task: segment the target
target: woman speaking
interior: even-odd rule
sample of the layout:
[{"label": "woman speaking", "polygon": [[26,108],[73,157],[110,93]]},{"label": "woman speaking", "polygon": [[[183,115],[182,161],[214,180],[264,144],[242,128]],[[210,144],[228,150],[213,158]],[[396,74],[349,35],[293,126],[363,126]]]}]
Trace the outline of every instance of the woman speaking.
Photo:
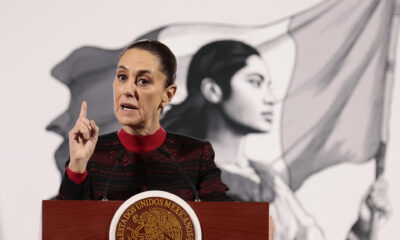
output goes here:
[{"label": "woman speaking", "polygon": [[67,169],[61,184],[58,199],[89,199],[98,200],[102,199],[119,200],[124,200],[138,193],[149,190],[162,190],[175,194],[185,200],[192,200],[199,199],[209,201],[218,201],[231,200],[226,194],[227,186],[221,182],[220,177],[221,172],[214,163],[214,152],[209,142],[167,132],[160,126],[159,117],[164,107],[169,104],[178,87],[174,84],[176,72],[176,60],[174,54],[163,44],[157,41],[144,40],[133,43],[122,52],[119,60],[113,85],[114,101],[114,113],[122,128],[118,131],[98,137],[99,129],[94,120],[89,120],[86,115],[88,107],[86,101],[82,103],[80,115],[75,125],[69,133],[69,143],[70,159],[66,164]]}]

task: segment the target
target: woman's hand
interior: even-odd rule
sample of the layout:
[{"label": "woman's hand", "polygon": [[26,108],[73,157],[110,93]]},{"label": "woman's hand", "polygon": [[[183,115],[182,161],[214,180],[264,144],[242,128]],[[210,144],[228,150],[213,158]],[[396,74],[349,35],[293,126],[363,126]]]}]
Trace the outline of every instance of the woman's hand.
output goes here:
[{"label": "woman's hand", "polygon": [[86,169],[87,163],[94,151],[98,138],[99,131],[99,127],[95,124],[94,120],[88,120],[86,116],[87,112],[87,103],[83,100],[81,107],[80,115],[74,127],[70,130],[69,135],[69,142],[70,158],[69,169],[74,172],[83,173]]},{"label": "woman's hand", "polygon": [[374,212],[378,213],[381,219],[387,218],[390,214],[391,210],[390,204],[388,198],[388,184],[383,177],[379,177],[374,183],[371,187],[362,207],[362,208],[367,206],[369,210],[369,211],[365,216],[362,212],[363,209],[360,210],[360,217],[367,219],[369,219],[370,218],[369,213]]},{"label": "woman's hand", "polygon": [[387,194],[388,186],[387,182],[381,177],[379,177],[370,188],[368,193],[366,197],[362,202],[359,214],[359,218],[353,226],[349,235],[348,239],[375,239],[371,236],[375,236],[379,222],[388,218],[391,212],[391,207],[388,198]]}]

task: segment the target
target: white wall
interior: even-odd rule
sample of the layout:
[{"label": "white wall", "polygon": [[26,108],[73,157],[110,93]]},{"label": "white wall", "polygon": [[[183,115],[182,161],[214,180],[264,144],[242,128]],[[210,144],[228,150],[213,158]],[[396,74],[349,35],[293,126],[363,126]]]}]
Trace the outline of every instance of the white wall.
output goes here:
[{"label": "white wall", "polygon": [[[322,0],[280,1],[244,1],[240,4],[234,4],[234,1],[186,1],[158,1],[157,5],[151,2],[126,0],[122,1],[62,1],[46,0],[38,1],[17,0],[0,3],[0,102],[1,106],[0,131],[2,135],[0,142],[0,239],[39,239],[41,207],[41,201],[56,195],[60,181],[60,177],[55,165],[53,155],[62,138],[45,130],[46,125],[67,107],[69,100],[69,90],[50,76],[50,69],[74,49],[83,45],[90,45],[113,48],[120,47],[150,29],[170,23],[179,22],[213,22],[243,24],[261,24],[290,15],[315,4]],[[310,211],[321,223],[329,239],[341,239],[353,217],[347,210],[357,208],[361,196],[372,181],[373,167],[371,163],[363,166],[343,165],[324,171],[308,180],[300,191],[299,196]],[[400,222],[399,209],[400,195],[397,184],[400,178],[397,174],[400,170],[399,130],[400,114],[400,90],[395,91],[391,125],[392,133],[388,156],[387,177],[391,183],[390,197],[395,209],[393,217],[381,231],[382,239],[391,239],[400,233],[396,227]],[[338,196],[326,197],[324,186],[337,180],[337,176],[342,176],[332,189]],[[356,176],[365,180],[365,185],[361,186],[349,184]],[[339,219],[349,216],[344,223]]]}]

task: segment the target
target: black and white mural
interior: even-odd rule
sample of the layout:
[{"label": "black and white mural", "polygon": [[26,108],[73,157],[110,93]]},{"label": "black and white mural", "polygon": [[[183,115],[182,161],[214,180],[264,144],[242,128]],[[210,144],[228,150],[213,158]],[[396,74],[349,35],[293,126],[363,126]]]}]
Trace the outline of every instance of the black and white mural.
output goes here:
[{"label": "black and white mural", "polygon": [[[149,5],[139,2],[131,3],[132,13],[123,5],[119,6],[124,14],[128,14],[141,23],[129,22],[129,17],[121,21],[112,14],[93,20],[84,19],[84,9],[91,15],[91,6],[82,6],[81,21],[91,21],[91,27],[102,29],[95,21],[114,29],[109,35],[121,42],[115,44],[89,41],[77,35],[67,37],[74,42],[73,47],[65,48],[61,40],[51,48],[61,48],[61,53],[46,61],[51,75],[43,85],[52,84],[68,89],[70,95],[63,93],[45,101],[48,107],[45,114],[39,111],[28,116],[22,115],[26,121],[35,121],[35,114],[41,115],[44,124],[40,130],[55,133],[51,146],[45,147],[46,143],[29,139],[29,144],[22,148],[13,148],[14,154],[34,148],[46,149],[53,166],[51,176],[46,175],[41,184],[35,187],[37,192],[46,181],[52,182],[53,194],[50,189],[41,199],[49,198],[56,193],[68,154],[68,134],[79,114],[81,102],[85,100],[88,104],[88,117],[96,120],[102,134],[120,129],[113,113],[112,83],[119,53],[130,42],[141,39],[157,39],[167,44],[178,58],[177,93],[171,105],[165,109],[161,122],[164,129],[211,141],[216,154],[215,162],[222,171],[222,179],[230,188],[229,194],[238,201],[267,201],[271,203],[271,212],[276,224],[275,240],[362,239],[395,239],[399,231],[395,226],[400,224],[398,178],[400,152],[396,152],[400,141],[394,121],[400,114],[394,110],[399,98],[396,88],[399,3],[395,0],[321,0],[310,3],[299,3],[295,6],[289,1],[280,6],[272,1],[261,3],[241,3],[231,9],[227,2],[221,5],[205,2],[204,12],[188,16],[176,8],[182,2],[176,1],[162,11],[149,11]],[[8,222],[13,213],[5,209],[10,202],[6,193],[0,203],[0,238],[14,236],[6,229],[18,227],[16,223]],[[24,181],[30,181],[44,173],[41,164],[27,165],[33,173]],[[263,17],[254,7],[268,9],[269,17]],[[52,89],[44,87],[42,92],[35,92],[43,97]],[[20,72],[10,76],[27,78],[28,74]],[[39,217],[33,220],[36,232],[40,225]],[[15,175],[5,175],[2,185]],[[186,5],[188,13],[198,12]],[[206,14],[208,10],[217,14],[213,17]],[[170,13],[176,13],[179,17],[168,18]],[[30,105],[28,99],[21,107]],[[146,24],[146,17],[154,18]],[[25,159],[19,159],[22,167]],[[21,132],[18,140],[26,134]]]}]

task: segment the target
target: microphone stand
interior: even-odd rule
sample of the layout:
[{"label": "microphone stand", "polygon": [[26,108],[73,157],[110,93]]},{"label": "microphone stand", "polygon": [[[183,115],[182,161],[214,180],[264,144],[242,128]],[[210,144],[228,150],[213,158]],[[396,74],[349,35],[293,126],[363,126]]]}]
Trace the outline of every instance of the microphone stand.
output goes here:
[{"label": "microphone stand", "polygon": [[161,148],[158,149],[158,150],[160,153],[168,158],[173,160],[178,168],[180,172],[181,172],[185,179],[188,184],[193,191],[195,195],[195,202],[199,202],[202,200],[200,200],[198,192],[194,185],[185,172],[181,166],[178,162],[172,155],[172,154]]}]

